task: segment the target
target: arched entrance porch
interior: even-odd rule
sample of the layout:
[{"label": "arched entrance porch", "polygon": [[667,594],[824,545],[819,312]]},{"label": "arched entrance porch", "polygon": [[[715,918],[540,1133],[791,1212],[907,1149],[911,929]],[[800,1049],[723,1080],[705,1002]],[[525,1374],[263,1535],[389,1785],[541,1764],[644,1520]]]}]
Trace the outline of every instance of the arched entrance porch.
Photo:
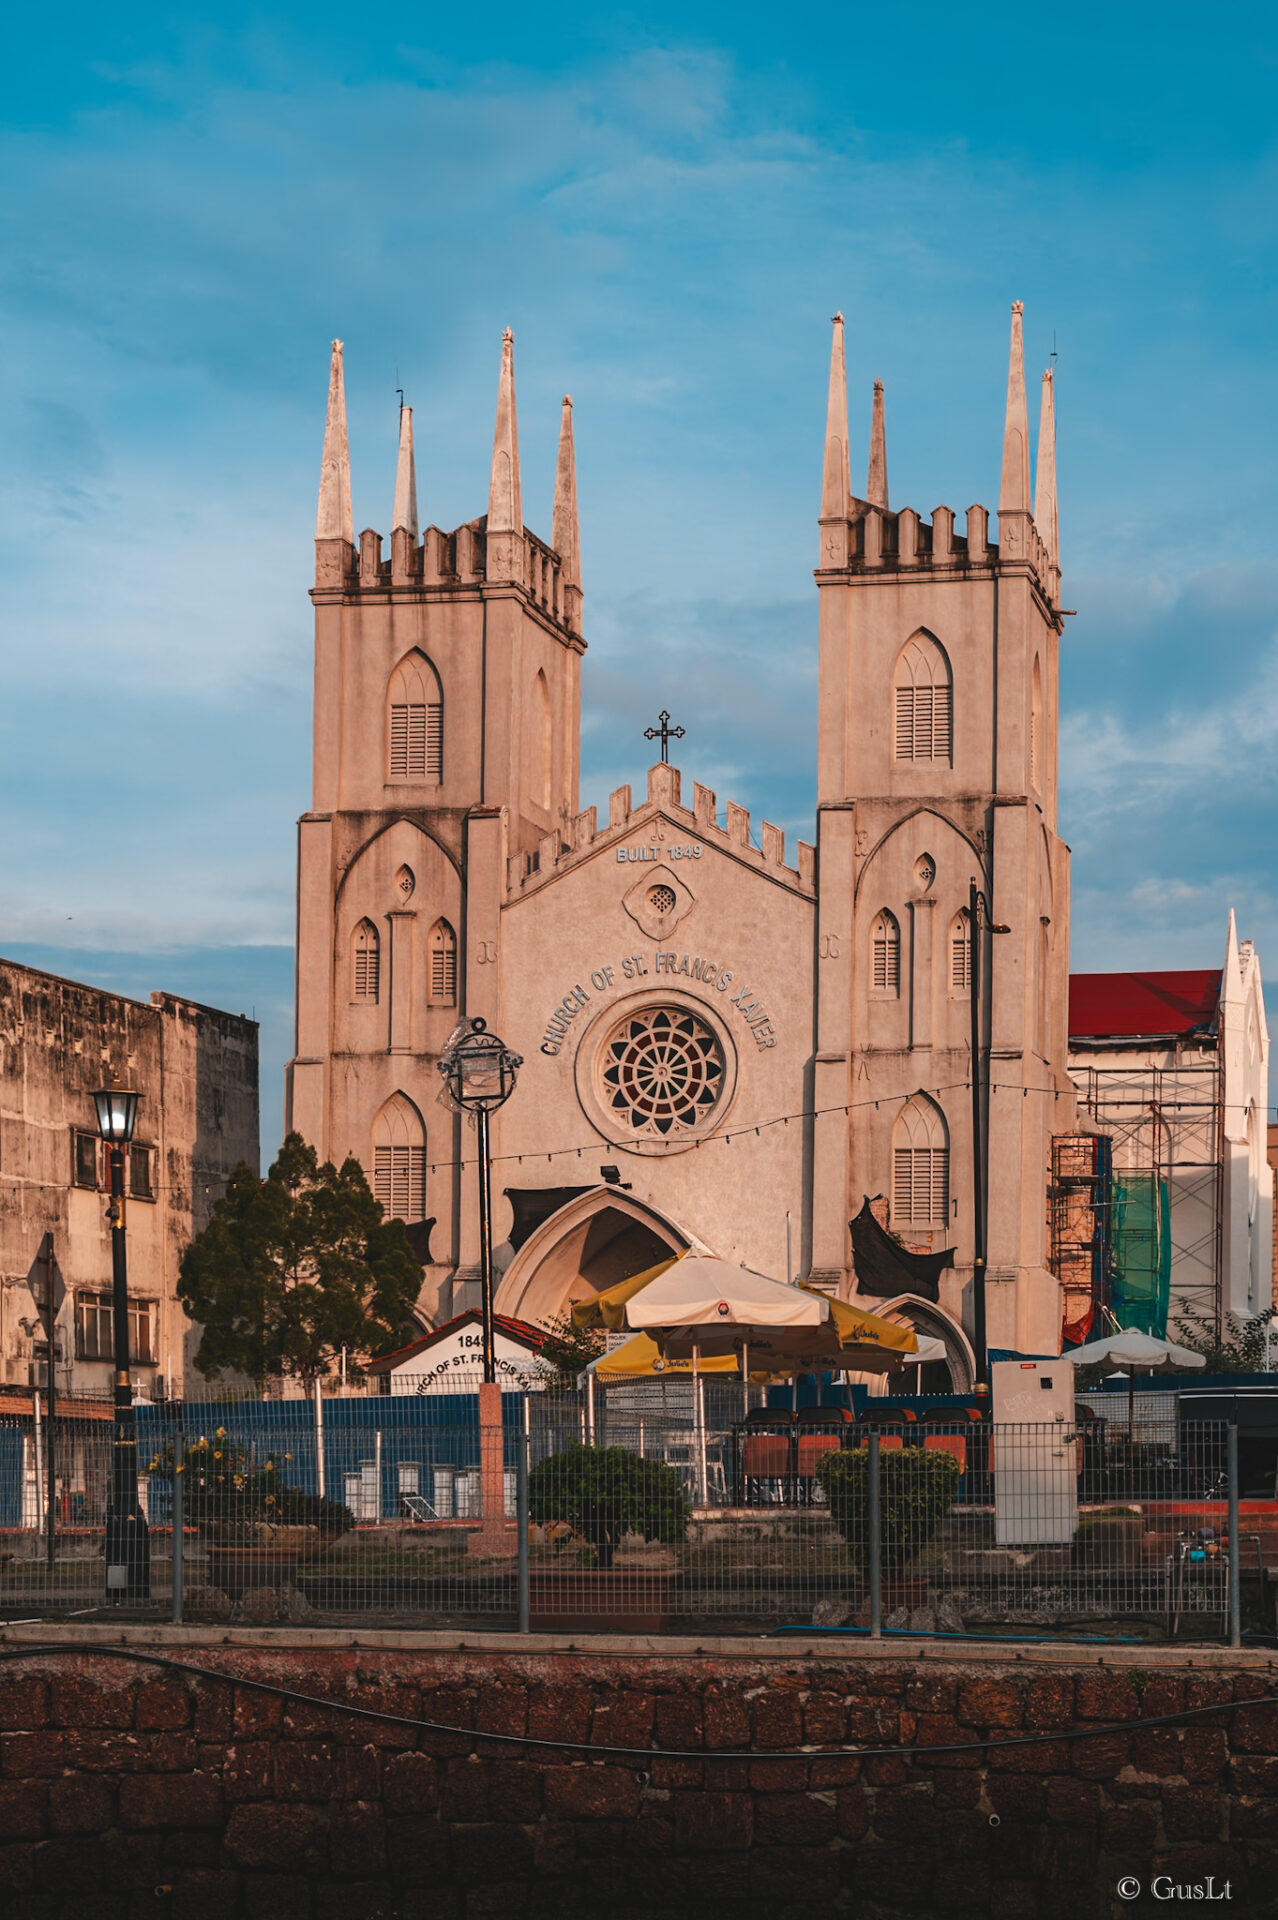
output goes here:
[{"label": "arched entrance porch", "polygon": [[969,1393],[975,1380],[975,1363],[972,1349],[962,1328],[936,1305],[909,1294],[902,1294],[873,1306],[877,1315],[900,1324],[911,1326],[919,1336],[939,1339],[945,1347],[945,1359],[927,1363],[917,1371],[922,1376],[916,1388],[916,1370],[908,1367],[898,1375],[857,1376],[865,1379],[873,1393],[922,1392]]},{"label": "arched entrance porch", "polygon": [[544,1221],[514,1255],[496,1291],[496,1311],[536,1325],[545,1325],[581,1300],[676,1253],[711,1251],[699,1239],[644,1202],[614,1187],[600,1186],[574,1198]]}]

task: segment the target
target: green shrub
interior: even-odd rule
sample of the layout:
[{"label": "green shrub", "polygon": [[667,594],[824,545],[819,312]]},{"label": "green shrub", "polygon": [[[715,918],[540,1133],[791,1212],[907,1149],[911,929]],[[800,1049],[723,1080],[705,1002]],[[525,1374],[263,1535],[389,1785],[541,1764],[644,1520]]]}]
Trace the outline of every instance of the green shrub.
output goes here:
[{"label": "green shrub", "polygon": [[684,1540],[690,1511],[676,1471],[663,1461],[643,1458],[623,1448],[599,1448],[577,1444],[540,1462],[529,1475],[529,1518],[539,1525],[564,1526],[594,1549],[600,1569],[607,1568],[623,1535],[632,1533],[670,1545]]},{"label": "green shrub", "polygon": [[[880,1452],[880,1532],[882,1565],[898,1568],[928,1545],[952,1505],[960,1475],[959,1462],[947,1451],[912,1447]],[[869,1450],[865,1446],[826,1453],[817,1465],[817,1478],[825,1495],[833,1521],[861,1564],[865,1563],[868,1540]]]}]

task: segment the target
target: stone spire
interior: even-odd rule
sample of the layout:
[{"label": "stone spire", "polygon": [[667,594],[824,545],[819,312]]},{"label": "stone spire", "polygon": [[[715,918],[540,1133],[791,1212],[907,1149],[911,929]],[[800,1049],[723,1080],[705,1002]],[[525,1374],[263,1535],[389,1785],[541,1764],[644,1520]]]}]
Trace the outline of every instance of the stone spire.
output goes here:
[{"label": "stone spire", "polygon": [[487,577],[490,582],[496,580],[522,582],[525,576],[522,505],[513,360],[513,332],[508,328],[504,330],[487,522]]},{"label": "stone spire", "polygon": [[871,438],[866,498],[869,503],[887,511],[889,507],[883,385],[882,380],[875,380],[874,387]]},{"label": "stone spire", "polygon": [[392,521],[392,535],[397,531],[407,532],[415,544],[418,534],[418,524],[413,437],[412,408],[404,404],[401,408],[399,442]]},{"label": "stone spire", "polygon": [[822,530],[819,565],[823,568],[846,566],[848,551],[848,518],[850,498],[850,473],[848,443],[848,423],[843,315],[837,312],[833,320],[820,522]]},{"label": "stone spire", "polygon": [[552,524],[552,545],[560,556],[565,623],[572,632],[580,632],[581,590],[580,549],[573,427],[572,396],[564,395],[562,407]]},{"label": "stone spire", "polygon": [[1041,404],[1034,501],[1034,519],[1039,535],[1047,550],[1050,565],[1059,571],[1054,395],[1054,371],[1049,367],[1042,376]]},{"label": "stone spire", "polygon": [[343,365],[343,342],[337,340],[332,343],[330,380],[316,529],[316,541],[343,541],[349,546],[354,546],[354,539]]},{"label": "stone spire", "polygon": [[1022,302],[1012,303],[1011,335],[1002,470],[999,500],[999,546],[1001,559],[1026,560],[1029,552],[1030,491],[1028,418],[1024,371],[1022,328]]}]

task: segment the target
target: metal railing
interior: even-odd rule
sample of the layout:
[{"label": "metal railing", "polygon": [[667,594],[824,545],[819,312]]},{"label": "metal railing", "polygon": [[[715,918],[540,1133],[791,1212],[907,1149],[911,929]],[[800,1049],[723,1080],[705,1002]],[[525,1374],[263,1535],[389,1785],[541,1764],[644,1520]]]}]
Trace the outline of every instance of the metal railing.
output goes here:
[{"label": "metal railing", "polygon": [[[950,1631],[1142,1618],[1170,1631],[1238,1632],[1241,1570],[1277,1557],[1278,1502],[1239,1512],[1225,1425],[1179,1420],[1171,1400],[1129,1422],[1125,1400],[1097,1414],[1081,1403],[1074,1425],[1010,1426],[952,1418],[946,1409],[916,1421],[885,1408],[854,1423],[836,1410],[734,1409],[725,1396],[704,1411],[542,1392],[504,1395],[501,1431],[481,1433],[474,1396],[389,1396],[312,1402],[247,1400],[137,1408],[142,1498],[152,1536],[150,1611],[188,1620],[261,1620],[632,1631],[760,1631],[789,1624]],[[85,1402],[53,1422],[0,1415],[0,1618],[37,1618],[108,1612],[102,1553],[112,1424]]]}]

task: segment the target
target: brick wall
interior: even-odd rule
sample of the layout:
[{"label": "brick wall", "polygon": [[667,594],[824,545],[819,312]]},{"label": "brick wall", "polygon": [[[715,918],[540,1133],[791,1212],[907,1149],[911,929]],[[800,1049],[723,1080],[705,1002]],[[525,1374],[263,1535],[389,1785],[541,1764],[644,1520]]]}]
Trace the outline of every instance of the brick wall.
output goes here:
[{"label": "brick wall", "polygon": [[[1230,1882],[1229,1916],[1278,1912],[1278,1705],[1142,1730],[1139,1718],[1278,1692],[1272,1656],[1162,1655],[1105,1665],[1055,1649],[996,1655],[753,1648],[642,1654],[316,1645],[268,1648],[192,1634],[162,1650],[221,1671],[442,1723],[457,1732],[423,1733],[82,1653],[0,1665],[0,1913],[14,1920],[463,1920],[473,1916],[773,1919],[831,1914],[874,1920],[925,1920],[929,1914],[1040,1920],[1168,1910],[1148,1897],[1122,1903],[1113,1892],[1122,1875],[1168,1874],[1176,1885]],[[609,1745],[691,1749],[690,1758],[618,1759],[476,1741],[471,1730]],[[1029,1732],[1049,1737],[1002,1753],[928,1753],[945,1743]],[[863,1759],[821,1750],[843,1741],[919,1744],[916,1756]],[[1123,1730],[1073,1743],[1057,1737],[1073,1727],[1111,1723]],[[783,1749],[719,1759],[732,1749]]]}]

